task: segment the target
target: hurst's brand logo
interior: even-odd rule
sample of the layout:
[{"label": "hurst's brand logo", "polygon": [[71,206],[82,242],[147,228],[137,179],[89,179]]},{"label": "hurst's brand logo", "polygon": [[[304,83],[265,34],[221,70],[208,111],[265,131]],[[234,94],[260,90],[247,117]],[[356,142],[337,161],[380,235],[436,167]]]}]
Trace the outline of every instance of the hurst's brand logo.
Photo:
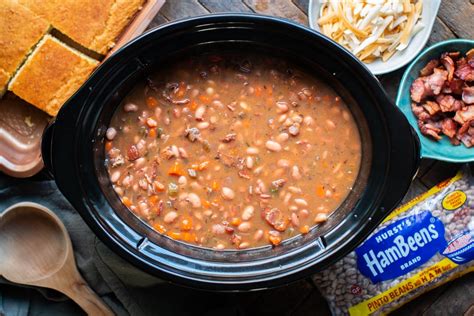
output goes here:
[{"label": "hurst's brand logo", "polygon": [[425,211],[418,214],[401,219],[381,229],[375,233],[360,246],[356,250],[358,267],[361,273],[370,278],[374,283],[395,278],[399,276],[403,275],[426,262],[438,252],[442,252],[446,247],[447,243],[444,237],[444,227],[443,223],[429,212]]}]

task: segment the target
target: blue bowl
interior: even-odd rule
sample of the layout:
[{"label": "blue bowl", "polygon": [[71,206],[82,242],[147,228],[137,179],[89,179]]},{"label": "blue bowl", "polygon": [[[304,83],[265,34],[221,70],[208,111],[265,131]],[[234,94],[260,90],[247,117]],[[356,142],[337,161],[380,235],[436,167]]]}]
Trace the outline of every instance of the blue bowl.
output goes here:
[{"label": "blue bowl", "polygon": [[458,51],[465,53],[474,47],[474,40],[460,39],[453,39],[440,42],[424,50],[409,66],[406,70],[401,80],[396,100],[396,104],[404,114],[417,133],[419,137],[421,145],[421,154],[422,158],[429,158],[451,162],[469,162],[474,161],[474,147],[467,148],[463,145],[455,146],[450,143],[449,139],[445,135],[440,141],[435,141],[421,133],[418,127],[416,118],[411,109],[410,88],[412,83],[419,75],[419,71],[432,59],[439,58],[442,53],[449,51]]}]

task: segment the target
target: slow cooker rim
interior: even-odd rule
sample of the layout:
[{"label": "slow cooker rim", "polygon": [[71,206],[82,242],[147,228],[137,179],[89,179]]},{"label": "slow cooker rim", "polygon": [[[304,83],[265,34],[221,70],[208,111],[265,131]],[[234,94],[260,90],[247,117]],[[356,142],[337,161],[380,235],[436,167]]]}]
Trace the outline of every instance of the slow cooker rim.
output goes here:
[{"label": "slow cooker rim", "polygon": [[[171,25],[180,26],[184,22],[193,22],[205,20],[210,21],[215,18],[243,17],[250,18],[250,22],[256,18],[266,21],[270,20],[279,24],[283,23],[292,27],[296,27],[305,32],[311,31],[301,26],[289,21],[271,17],[266,17],[247,14],[218,14],[218,15],[199,17],[195,17],[172,22],[146,33],[117,52],[116,55],[111,57],[110,63],[113,62],[112,58],[119,58],[121,51],[126,50],[128,46],[136,45],[133,43],[138,43],[144,37],[153,32],[156,32]],[[94,227],[94,233],[102,235],[102,239],[110,246],[116,249],[124,246],[111,241],[114,240],[114,237],[106,233],[97,220],[97,218],[92,218],[91,214],[85,214],[81,213],[87,221],[89,225]],[[369,75],[373,80],[368,81],[369,85],[376,85],[375,93],[377,98],[389,104],[391,104],[376,78],[365,69],[365,72],[361,70],[359,71],[364,75]],[[135,263],[139,263],[141,267],[150,272],[157,274],[156,268],[151,268],[143,259],[131,252],[126,248],[122,248],[119,252],[126,251],[128,256],[132,256],[135,257]],[[292,277],[294,280],[298,278],[299,273],[293,273],[290,275],[285,275],[287,281]],[[360,227],[356,234],[360,235],[360,230],[367,230],[367,225]],[[183,275],[176,275],[175,277],[181,282],[178,283],[183,283]],[[230,285],[231,288],[235,288],[237,284],[220,283],[220,286],[225,285]],[[203,282],[203,280],[193,280],[189,278],[191,285],[195,285],[194,282]],[[215,281],[212,281],[208,286],[212,288],[215,287]],[[259,279],[259,284],[263,284],[268,281]],[[341,253],[339,248],[332,252],[335,253]],[[347,244],[340,246],[340,248],[348,248]],[[283,279],[279,277],[278,279],[272,279],[271,282],[278,283],[274,280]],[[165,272],[168,279],[169,277],[169,271]],[[249,281],[253,287],[255,284],[253,281]],[[92,82],[93,77],[88,82],[88,84]],[[357,59],[357,62],[360,66],[360,62]],[[318,37],[323,37],[317,33]],[[326,41],[328,39],[322,38]],[[89,205],[89,207],[95,207],[90,205]],[[243,284],[240,282],[239,286]]]}]

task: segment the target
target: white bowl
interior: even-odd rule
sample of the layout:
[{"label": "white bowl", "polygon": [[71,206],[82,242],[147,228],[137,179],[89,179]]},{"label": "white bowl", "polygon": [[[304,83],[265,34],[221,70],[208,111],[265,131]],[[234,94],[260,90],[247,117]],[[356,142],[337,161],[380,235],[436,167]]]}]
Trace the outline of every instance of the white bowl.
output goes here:
[{"label": "white bowl", "polygon": [[[413,37],[407,47],[403,51],[397,52],[389,59],[384,63],[380,58],[371,63],[365,64],[374,75],[379,75],[391,72],[404,66],[416,57],[424,47],[430,36],[437,14],[441,1],[442,0],[423,0],[422,20],[425,27]],[[320,8],[322,4],[323,0],[310,0],[309,5],[308,18],[310,27],[318,31],[320,31],[319,25],[317,23],[319,16]]]}]

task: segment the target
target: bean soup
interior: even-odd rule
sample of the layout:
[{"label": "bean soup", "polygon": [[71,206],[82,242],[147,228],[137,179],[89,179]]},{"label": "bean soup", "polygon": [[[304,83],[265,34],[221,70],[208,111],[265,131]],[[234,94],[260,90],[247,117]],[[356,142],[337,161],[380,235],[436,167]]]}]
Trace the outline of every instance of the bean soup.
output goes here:
[{"label": "bean soup", "polygon": [[284,240],[299,234],[306,234],[316,225],[326,221],[328,217],[345,199],[351,190],[358,175],[361,161],[361,144],[359,132],[353,117],[342,99],[325,83],[282,59],[248,54],[241,56],[222,54],[198,56],[174,63],[138,83],[114,114],[106,134],[106,163],[113,186],[125,206],[160,233],[174,239],[205,247],[219,249],[243,249],[266,245],[277,245]]}]

